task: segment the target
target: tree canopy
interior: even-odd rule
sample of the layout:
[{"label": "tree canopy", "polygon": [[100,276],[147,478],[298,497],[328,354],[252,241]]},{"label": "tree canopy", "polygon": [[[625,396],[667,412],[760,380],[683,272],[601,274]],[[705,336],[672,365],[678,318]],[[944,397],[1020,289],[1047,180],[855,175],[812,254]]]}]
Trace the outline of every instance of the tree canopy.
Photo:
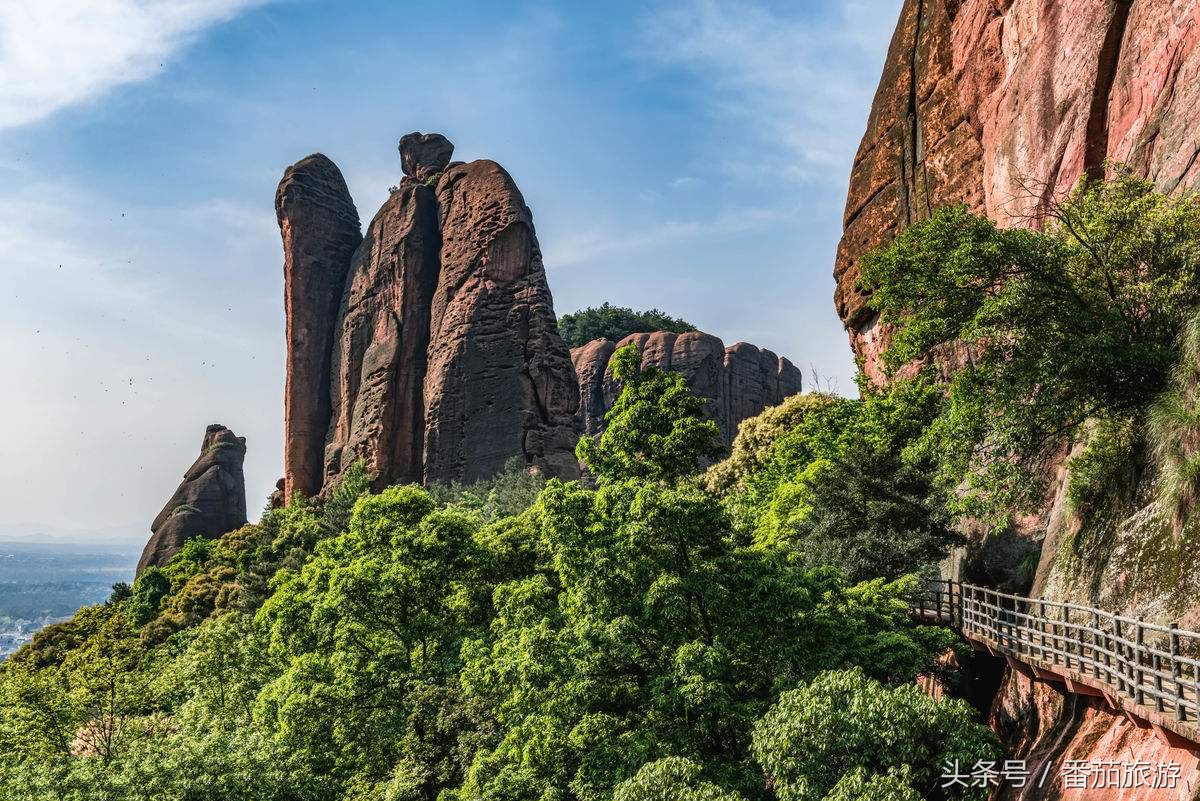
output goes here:
[{"label": "tree canopy", "polygon": [[566,345],[570,348],[578,347],[596,339],[603,338],[618,342],[629,334],[665,331],[680,333],[696,330],[694,325],[680,318],[674,318],[657,309],[637,311],[627,307],[619,307],[605,302],[598,307],[592,307],[560,316],[558,321],[559,331]]}]

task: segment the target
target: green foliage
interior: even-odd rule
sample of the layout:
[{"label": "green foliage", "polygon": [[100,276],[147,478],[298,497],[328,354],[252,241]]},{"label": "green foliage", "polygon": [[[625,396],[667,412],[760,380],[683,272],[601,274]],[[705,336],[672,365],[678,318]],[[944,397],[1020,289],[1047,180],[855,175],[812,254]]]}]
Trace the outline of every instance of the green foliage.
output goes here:
[{"label": "green foliage", "polygon": [[161,601],[170,590],[170,581],[161,569],[153,565],[144,569],[134,582],[129,604],[130,616],[135,625],[142,625],[150,621],[157,614]]},{"label": "green foliage", "polygon": [[[346,530],[349,525],[354,506],[358,498],[368,493],[371,488],[370,476],[364,460],[358,459],[341,475],[329,498],[322,506],[320,512],[320,527],[322,536],[333,536]],[[306,538],[301,544],[309,549],[314,543]]]},{"label": "green foliage", "polygon": [[441,503],[454,505],[460,508],[477,512],[485,522],[491,522],[518,514],[533,505],[545,484],[545,479],[540,473],[526,465],[523,458],[518,456],[509,460],[502,471],[494,476],[468,485],[455,481],[448,485],[436,485],[429,488],[431,495]]},{"label": "green foliage", "polygon": [[830,462],[815,479],[808,479],[807,512],[792,523],[791,536],[809,563],[836,565],[854,582],[879,577],[894,579],[915,571],[930,572],[952,547],[965,541],[950,527],[952,522],[932,487],[928,474],[916,467],[904,463],[897,455],[872,451],[863,443],[861,448],[851,448]]},{"label": "green foliage", "polygon": [[908,769],[890,770],[886,774],[870,773],[864,768],[857,768],[845,774],[825,797],[825,801],[922,801],[922,797],[911,785]]},{"label": "green foliage", "polygon": [[606,426],[599,438],[581,438],[576,453],[599,481],[630,479],[671,482],[699,473],[707,462],[722,453],[717,425],[705,415],[707,401],[692,394],[683,376],[651,366],[642,368],[640,352],[631,343],[615,352],[610,362],[614,377],[621,384],[622,392],[605,416]]},{"label": "green foliage", "polygon": [[869,798],[874,799],[949,798],[986,799],[990,788],[940,788],[941,769],[947,763],[970,767],[980,760],[996,761],[1000,752],[995,736],[985,727],[975,722],[972,710],[963,700],[935,701],[914,685],[887,688],[856,669],[824,673],[811,683],[783,694],[778,702],[753,730],[753,751],[774,786],[780,801],[818,801],[825,799]]},{"label": "green foliage", "polygon": [[806,569],[782,551],[739,548],[719,501],[694,487],[635,481],[607,482],[595,491],[551,481],[527,518],[545,540],[549,568],[499,584],[493,596],[497,611],[488,637],[472,641],[465,650],[464,686],[493,707],[507,734],[495,750],[476,759],[463,797],[501,795],[503,787],[520,787],[520,796],[601,799],[648,761],[674,754],[705,766],[706,775],[721,787],[758,796],[758,770],[746,762],[749,729],[781,690],[813,676],[824,667],[857,664],[886,681],[909,681],[949,643],[945,637],[909,623],[905,596],[910,587],[877,583],[850,588],[834,571]]},{"label": "green foliage", "polygon": [[1176,533],[1180,533],[1187,518],[1193,510],[1200,495],[1200,310],[1185,323],[1180,338],[1180,357],[1172,373],[1169,388],[1155,401],[1148,414],[1148,431],[1155,459],[1160,471],[1159,487],[1161,498],[1171,517]]},{"label": "green foliage", "polygon": [[1127,419],[1104,419],[1097,422],[1088,433],[1085,449],[1068,461],[1069,476],[1067,487],[1067,498],[1073,512],[1081,516],[1091,516],[1107,505],[1112,505],[1130,494],[1133,475],[1132,466],[1136,464],[1137,448],[1135,421]]},{"label": "green foliage", "polygon": [[[1189,195],[1171,198],[1153,192],[1150,182],[1123,175],[1108,183],[1083,181],[1067,200],[1052,209],[1045,233],[1020,228],[1002,229],[960,206],[938,209],[929,219],[909,227],[889,246],[867,255],[861,262],[863,288],[871,292],[871,305],[895,331],[883,359],[892,370],[916,360],[947,358],[952,349],[966,357],[949,382],[945,406],[922,437],[919,450],[935,463],[954,512],[975,515],[1001,527],[1013,513],[1032,509],[1041,499],[1045,484],[1041,469],[1088,419],[1137,417],[1164,387],[1177,354],[1176,336],[1200,298],[1200,201]],[[964,482],[966,492],[951,492]]]},{"label": "green foliage", "polygon": [[606,302],[599,307],[592,307],[576,312],[562,315],[558,321],[559,332],[568,348],[578,347],[596,339],[603,338],[618,342],[629,334],[662,331],[681,333],[695,330],[694,326],[685,320],[674,318],[656,309],[645,311],[636,311],[630,308],[613,306]]},{"label": "green foliage", "polygon": [[[916,579],[851,583],[838,570],[812,566],[796,548],[748,546],[721,497],[699,485],[698,470],[714,454],[716,429],[679,376],[639,369],[636,351],[624,350],[615,363],[623,388],[605,437],[581,447],[598,479],[597,488],[534,477],[518,466],[485,485],[431,493],[411,485],[370,493],[366,471],[355,467],[325,502],[299,499],[218,540],[194,540],[164,567],[144,570],[133,587],[45,632],[0,668],[0,797],[188,801],[213,798],[279,801],[462,801],[536,798],[569,801],[766,801],[783,795],[764,784],[751,733],[781,696],[832,669],[857,668],[856,680],[872,688],[910,683],[956,640],[948,630],[915,625],[907,607]],[[865,409],[885,405],[825,399],[793,418],[805,433],[789,440],[791,425],[738,475],[737,486],[753,485],[764,465],[836,460],[846,420],[862,439],[897,427],[894,420],[858,425]],[[941,752],[913,750],[865,777],[847,771],[831,797],[896,799],[937,766],[926,762]],[[782,756],[788,782],[800,780]]]},{"label": "green foliage", "polygon": [[613,801],[740,801],[741,797],[735,793],[726,792],[719,787],[701,779],[703,770],[700,765],[690,760],[678,757],[667,757],[643,765],[635,775],[620,784],[613,795]]},{"label": "green foliage", "polygon": [[806,564],[836,566],[854,582],[880,577],[895,579],[911,572],[930,571],[961,538],[954,533],[941,496],[920,453],[911,449],[940,407],[942,392],[924,373],[905,379],[896,379],[883,389],[866,387],[861,401],[816,394],[796,396],[742,425],[730,458],[708,470],[704,484],[712,491],[725,493],[724,502],[738,531],[760,548],[793,548]]}]

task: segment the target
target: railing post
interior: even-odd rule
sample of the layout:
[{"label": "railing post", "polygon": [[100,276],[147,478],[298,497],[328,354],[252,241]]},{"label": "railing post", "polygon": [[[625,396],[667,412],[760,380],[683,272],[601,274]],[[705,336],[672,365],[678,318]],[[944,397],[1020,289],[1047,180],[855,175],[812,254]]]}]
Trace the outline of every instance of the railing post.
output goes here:
[{"label": "railing post", "polygon": [[1100,678],[1100,668],[1099,666],[1101,654],[1100,637],[1101,633],[1100,628],[1100,616],[1098,611],[1093,610],[1092,655],[1093,678]]},{"label": "railing post", "polygon": [[1038,627],[1040,634],[1040,658],[1046,662],[1046,653],[1047,649],[1046,644],[1047,639],[1046,610],[1046,604],[1044,598],[1039,601],[1039,614]]},{"label": "railing post", "polygon": [[1163,696],[1163,686],[1161,658],[1158,650],[1156,647],[1151,654],[1151,662],[1154,673],[1155,695],[1155,707],[1157,712],[1161,713],[1165,711],[1165,702]]},{"label": "railing post", "polygon": [[1169,628],[1169,650],[1171,657],[1171,668],[1175,686],[1175,719],[1181,721],[1185,721],[1187,717],[1184,701],[1184,691],[1181,679],[1181,668],[1178,660],[1179,650],[1178,623],[1170,623]]},{"label": "railing post", "polygon": [[1136,627],[1136,637],[1135,635],[1136,649],[1135,655],[1136,663],[1136,669],[1135,678],[1136,682],[1135,695],[1135,702],[1139,705],[1145,705],[1145,695],[1143,687],[1144,683],[1144,668],[1143,664],[1144,660],[1144,616],[1139,616]]},{"label": "railing post", "polygon": [[1122,637],[1121,630],[1121,622],[1118,616],[1114,616],[1113,621],[1114,639],[1112,651],[1117,658],[1116,673],[1116,686],[1119,693],[1124,691],[1123,648],[1121,641]]},{"label": "railing post", "polygon": [[966,628],[966,613],[964,585],[960,582],[958,584],[958,617],[960,630],[965,632]]},{"label": "railing post", "polygon": [[1070,608],[1064,603],[1061,608],[1062,612],[1062,646],[1064,665],[1068,670],[1071,666],[1071,657],[1070,639],[1072,636],[1070,625]]}]

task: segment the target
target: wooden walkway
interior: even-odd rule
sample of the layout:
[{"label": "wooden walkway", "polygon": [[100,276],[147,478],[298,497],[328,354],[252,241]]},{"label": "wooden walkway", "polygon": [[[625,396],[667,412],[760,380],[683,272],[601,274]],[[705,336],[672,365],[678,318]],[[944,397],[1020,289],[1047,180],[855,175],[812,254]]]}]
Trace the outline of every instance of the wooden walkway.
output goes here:
[{"label": "wooden walkway", "polygon": [[1022,597],[949,579],[921,594],[912,610],[919,619],[952,627],[976,648],[1007,659],[1010,667],[1032,678],[1060,684],[1069,692],[1103,697],[1108,705],[1140,727],[1152,727],[1170,745],[1200,752],[1200,632],[1184,630],[1174,624],[1163,626],[1085,606]]}]

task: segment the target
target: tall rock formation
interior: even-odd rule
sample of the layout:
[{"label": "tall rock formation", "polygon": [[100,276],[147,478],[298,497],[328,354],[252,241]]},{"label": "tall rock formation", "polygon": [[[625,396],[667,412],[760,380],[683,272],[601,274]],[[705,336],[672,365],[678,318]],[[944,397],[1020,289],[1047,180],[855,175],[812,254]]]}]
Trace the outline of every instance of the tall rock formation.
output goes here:
[{"label": "tall rock formation", "polygon": [[[573,451],[578,434],[578,389],[567,349],[559,336],[531,213],[511,177],[495,162],[450,163],[454,146],[441,134],[409,133],[399,141],[404,177],[353,248],[343,226],[353,205],[342,184],[337,204],[280,204],[280,224],[284,239],[289,351],[287,416],[300,421],[287,432],[285,494],[314,494],[329,487],[358,459],[364,459],[376,487],[401,482],[431,483],[478,480],[499,471],[513,456],[551,476],[572,477],[579,474]],[[328,286],[337,299],[329,313],[321,302],[292,303],[292,296],[311,297],[310,286]],[[290,187],[310,156],[286,172],[279,196]],[[315,446],[307,432],[320,430],[318,467],[312,468]],[[329,330],[323,346],[304,332]],[[312,401],[323,393],[329,400],[325,408]]]},{"label": "tall rock formation", "polygon": [[338,311],[352,257],[362,239],[359,217],[340,170],[327,157],[316,153],[288,168],[277,190],[275,205],[284,247],[285,306],[287,350],[285,401],[285,485],[310,497],[320,491],[322,485],[325,441],[331,414],[330,369]]},{"label": "tall rock formation", "polygon": [[188,540],[201,536],[216,538],[247,523],[247,509],[243,464],[246,451],[245,439],[219,423],[207,426],[199,456],[185,474],[181,484],[152,523],[152,535],[145,547],[137,566],[138,573],[150,566],[161,566],[179,551]]},{"label": "tall rock formation", "polygon": [[941,204],[962,202],[1007,226],[1040,224],[1048,202],[1068,191],[1083,174],[1102,175],[1106,160],[1125,163],[1167,192],[1195,185],[1200,178],[1200,127],[1200,0],[1070,0],[1048,3],[1035,0],[905,0],[850,179],[842,237],[835,267],[837,309],[869,373],[877,377],[876,360],[884,336],[856,286],[859,258]]},{"label": "tall rock formation", "polygon": [[431,343],[424,395],[426,407],[425,462],[427,480],[477,480],[498,471],[511,456],[519,454],[551,476],[573,476],[579,473],[573,451],[579,435],[577,420],[578,388],[569,353],[560,337],[531,214],[511,177],[497,163],[485,160],[450,167],[437,183],[437,199],[442,221],[441,272],[430,315]]},{"label": "tall rock formation", "polygon": [[717,423],[726,447],[731,444],[740,422],[802,390],[801,372],[787,359],[747,343],[737,343],[727,348],[719,338],[699,331],[681,333],[663,332],[631,334],[616,344],[606,339],[598,339],[570,351],[580,386],[580,419],[585,434],[596,434],[603,430],[604,415],[615,401],[620,389],[608,364],[616,349],[635,342],[641,352],[643,365],[682,373],[694,393],[709,400],[710,414]]}]

